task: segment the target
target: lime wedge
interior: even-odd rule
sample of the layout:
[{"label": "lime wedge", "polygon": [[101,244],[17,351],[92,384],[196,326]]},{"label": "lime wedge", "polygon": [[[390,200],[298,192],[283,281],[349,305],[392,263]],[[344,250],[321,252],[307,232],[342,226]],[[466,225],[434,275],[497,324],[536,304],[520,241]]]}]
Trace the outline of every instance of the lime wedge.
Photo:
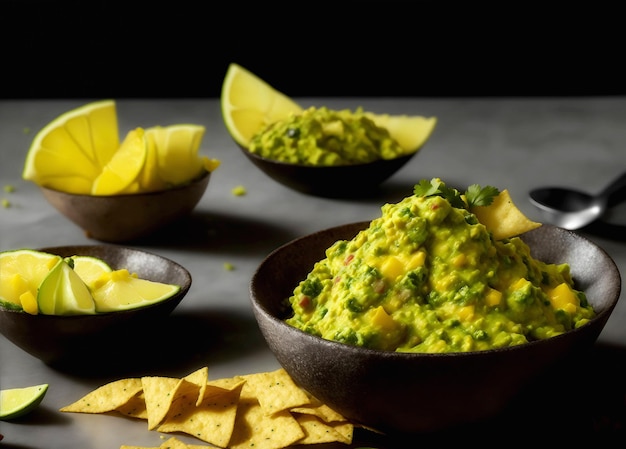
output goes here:
[{"label": "lime wedge", "polygon": [[21,388],[8,389],[0,390],[0,420],[8,420],[17,418],[23,416],[32,411],[41,403],[48,389],[48,383],[39,385]]},{"label": "lime wedge", "polygon": [[161,283],[139,278],[135,274],[131,274],[127,269],[119,269],[108,273],[104,273],[96,282],[92,290],[97,312],[112,312],[137,308],[157,303],[171,297],[180,291],[180,286],[172,284]]},{"label": "lime wedge", "polygon": [[60,315],[95,314],[95,303],[90,291],[85,283],[66,261],[62,258],[54,267],[42,282],[37,295],[37,302],[40,313],[50,315]]},{"label": "lime wedge", "polygon": [[72,264],[74,270],[90,289],[92,288],[94,283],[104,273],[112,272],[112,269],[104,260],[90,256],[75,255],[70,257],[68,263]]}]

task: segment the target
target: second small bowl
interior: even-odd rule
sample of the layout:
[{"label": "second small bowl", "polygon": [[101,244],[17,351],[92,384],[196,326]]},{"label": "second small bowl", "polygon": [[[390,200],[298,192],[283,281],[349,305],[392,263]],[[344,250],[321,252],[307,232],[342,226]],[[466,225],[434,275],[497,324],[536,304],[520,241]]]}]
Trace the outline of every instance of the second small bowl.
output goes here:
[{"label": "second small bowl", "polygon": [[179,285],[180,289],[178,293],[160,302],[148,306],[116,312],[82,315],[61,316],[57,315],[34,315],[24,312],[0,308],[0,332],[17,346],[49,365],[64,366],[86,364],[88,360],[104,363],[113,363],[122,350],[146,350],[145,346],[155,344],[157,334],[163,333],[164,327],[160,325],[161,320],[167,317],[179,304],[190,288],[192,281],[190,273],[181,265],[164,257],[144,251],[113,245],[85,245],[41,248],[41,251],[65,257],[76,255],[95,257],[105,261],[113,269],[125,268],[144,279],[159,282]]},{"label": "second small bowl", "polygon": [[101,196],[73,194],[42,187],[44,198],[67,218],[84,230],[87,237],[105,242],[115,243],[128,242],[147,236],[180,218],[189,214],[196,206],[207,189],[211,173],[206,172],[202,177],[186,185],[170,189],[154,192],[121,195]]},{"label": "second small bowl", "polygon": [[250,152],[246,148],[239,146],[243,153],[252,163],[272,179],[289,188],[310,195],[333,198],[350,197],[360,197],[373,192],[385,181],[400,169],[417,154],[417,151],[394,159],[384,160],[378,160],[368,163],[333,166],[316,166],[287,163],[264,158]]}]

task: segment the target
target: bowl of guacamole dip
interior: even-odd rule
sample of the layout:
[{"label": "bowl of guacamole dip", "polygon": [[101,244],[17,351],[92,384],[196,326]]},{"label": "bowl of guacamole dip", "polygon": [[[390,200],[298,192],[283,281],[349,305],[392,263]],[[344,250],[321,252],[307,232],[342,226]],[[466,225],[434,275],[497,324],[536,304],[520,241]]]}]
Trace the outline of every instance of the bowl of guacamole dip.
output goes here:
[{"label": "bowl of guacamole dip", "polygon": [[502,193],[495,188],[474,188],[462,193],[435,179],[417,184],[413,194],[394,204],[383,204],[380,217],[369,222],[355,223],[324,230],[292,241],[269,254],[252,277],[250,292],[254,312],[265,339],[281,364],[300,385],[345,416],[384,433],[435,432],[492,419],[542,376],[574,367],[594,343],[616,305],[621,289],[621,278],[615,263],[600,247],[576,233],[548,225],[533,226],[521,234],[495,238],[494,230],[479,221],[479,209]]},{"label": "bowl of guacamole dip", "polygon": [[[253,136],[247,148],[241,148],[246,156],[269,177],[290,188],[308,194],[327,197],[354,197],[370,193],[395,173],[417,154],[421,147],[413,148],[401,144],[387,128],[379,125],[372,119],[373,115],[359,108],[353,111],[348,109],[334,110],[324,107],[310,107],[302,112],[268,125]],[[435,122],[433,118],[432,123],[428,128],[430,133]]]}]

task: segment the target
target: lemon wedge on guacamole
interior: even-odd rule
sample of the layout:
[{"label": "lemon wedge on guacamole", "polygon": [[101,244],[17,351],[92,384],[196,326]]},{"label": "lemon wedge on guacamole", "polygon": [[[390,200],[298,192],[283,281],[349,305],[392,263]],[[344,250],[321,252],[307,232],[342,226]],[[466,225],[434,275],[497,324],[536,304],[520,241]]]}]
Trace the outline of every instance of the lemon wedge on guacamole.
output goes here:
[{"label": "lemon wedge on guacamole", "polygon": [[0,391],[0,420],[9,420],[21,417],[31,412],[39,406],[45,396],[48,389],[48,384],[37,385],[21,388],[4,389]]},{"label": "lemon wedge on guacamole", "polygon": [[[228,68],[223,82],[220,101],[224,123],[229,133],[236,143],[243,147],[248,148],[252,137],[270,124],[289,118],[292,114],[300,114],[305,110],[293,100],[248,70],[232,62]],[[405,154],[413,153],[423,146],[430,137],[438,120],[434,117],[429,117],[406,115],[375,114],[367,111],[366,115],[379,126],[388,130],[391,135],[403,149]]]},{"label": "lemon wedge on guacamole", "polygon": [[23,179],[32,181],[41,186],[76,194],[90,194],[93,183],[119,148],[118,125],[115,103],[112,99],[87,104],[62,114],[41,129],[34,138],[28,151],[23,172]]},{"label": "lemon wedge on guacamole", "polygon": [[237,64],[231,63],[228,68],[223,82],[220,99],[223,118],[226,127],[235,142],[247,149],[252,136],[267,125],[286,118],[293,114],[300,114],[303,109],[293,100],[273,87],[251,72]]}]

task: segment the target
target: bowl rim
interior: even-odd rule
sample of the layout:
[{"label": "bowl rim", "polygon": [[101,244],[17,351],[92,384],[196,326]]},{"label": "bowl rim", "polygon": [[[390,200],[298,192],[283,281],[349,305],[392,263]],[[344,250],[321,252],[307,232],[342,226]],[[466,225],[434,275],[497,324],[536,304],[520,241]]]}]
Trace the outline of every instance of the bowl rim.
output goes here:
[{"label": "bowl rim", "polygon": [[264,258],[254,272],[249,285],[249,295],[255,314],[260,313],[276,325],[298,334],[312,343],[327,345],[343,351],[350,351],[354,354],[363,356],[374,355],[384,358],[398,359],[425,358],[443,359],[453,357],[489,357],[494,354],[513,352],[522,347],[532,348],[547,345],[551,342],[572,338],[572,336],[587,332],[591,324],[601,321],[607,321],[620,299],[621,285],[621,275],[613,258],[600,246],[586,237],[573,231],[547,224],[543,224],[544,229],[548,229],[554,232],[559,232],[582,241],[592,246],[605,256],[618,282],[616,289],[617,294],[612,297],[604,309],[596,313],[590,321],[582,326],[552,337],[540,340],[533,340],[520,345],[488,349],[479,351],[435,353],[389,351],[356,346],[316,336],[290,325],[269,311],[257,298],[255,291],[262,269],[268,261],[294,244],[321,234],[340,230],[347,227],[359,227],[366,228],[372,221],[368,220],[343,224],[325,228],[303,236],[298,237],[276,248]]},{"label": "bowl rim", "polygon": [[418,153],[421,147],[410,153],[406,153],[390,159],[385,159],[381,158],[368,162],[364,162],[336,165],[314,165],[298,163],[291,163],[264,157],[250,151],[245,147],[238,145],[244,154],[253,159],[266,163],[276,164],[276,166],[295,167],[306,169],[339,169],[348,167],[352,167],[356,168],[361,167],[368,167],[377,164],[407,162]]},{"label": "bowl rim", "polygon": [[188,188],[206,183],[208,184],[209,179],[212,172],[203,169],[202,174],[191,180],[183,184],[164,189],[154,191],[130,193],[110,195],[102,195],[80,194],[68,192],[41,185],[38,186],[41,190],[77,198],[81,197],[86,198],[92,198],[100,200],[110,199],[131,198],[156,196],[166,193],[179,191]]},{"label": "bowl rim", "polygon": [[[166,299],[149,305],[119,311],[101,312],[93,314],[60,315],[36,314],[27,314],[42,320],[53,320],[102,319],[112,315],[119,316],[123,315],[134,314],[140,311],[146,311],[180,299],[188,293],[192,283],[192,278],[191,274],[183,265],[168,258],[152,252],[120,245],[110,244],[82,244],[80,245],[71,245],[49,246],[36,248],[35,250],[56,254],[70,248],[75,248],[79,250],[75,255],[90,255],[84,254],[84,250],[94,250],[98,248],[111,251],[129,251],[135,254],[146,255],[163,261],[169,266],[173,267],[181,273],[185,282],[180,287],[178,292]],[[6,308],[0,305],[0,312],[25,314],[24,310],[18,310]]]}]

